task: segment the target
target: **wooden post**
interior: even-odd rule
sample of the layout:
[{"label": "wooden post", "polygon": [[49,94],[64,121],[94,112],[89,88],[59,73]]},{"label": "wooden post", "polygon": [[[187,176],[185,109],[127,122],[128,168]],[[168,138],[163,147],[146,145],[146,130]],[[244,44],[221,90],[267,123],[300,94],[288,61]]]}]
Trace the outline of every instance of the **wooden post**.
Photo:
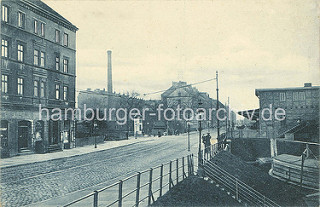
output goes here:
[{"label": "wooden post", "polygon": [[136,207],[140,206],[139,205],[140,195],[139,197],[140,193],[140,185],[141,173],[139,172],[138,171],[137,178],[136,193]]}]

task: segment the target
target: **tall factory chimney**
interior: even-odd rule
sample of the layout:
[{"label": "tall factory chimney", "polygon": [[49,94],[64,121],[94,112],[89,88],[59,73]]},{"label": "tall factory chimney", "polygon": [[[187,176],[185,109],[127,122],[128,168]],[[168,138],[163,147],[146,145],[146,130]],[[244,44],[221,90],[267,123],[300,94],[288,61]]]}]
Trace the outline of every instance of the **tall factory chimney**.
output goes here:
[{"label": "tall factory chimney", "polygon": [[108,50],[107,52],[108,56],[108,63],[107,78],[108,79],[107,82],[108,80],[107,91],[109,93],[113,93],[112,82],[112,70],[111,55],[112,51]]}]

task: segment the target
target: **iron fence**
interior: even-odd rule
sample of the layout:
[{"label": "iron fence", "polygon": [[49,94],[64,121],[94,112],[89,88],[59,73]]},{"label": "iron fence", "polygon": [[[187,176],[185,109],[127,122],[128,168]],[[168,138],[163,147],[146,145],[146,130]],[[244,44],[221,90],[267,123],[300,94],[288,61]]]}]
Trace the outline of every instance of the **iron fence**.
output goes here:
[{"label": "iron fence", "polygon": [[234,194],[234,198],[238,201],[245,201],[247,204],[255,206],[274,206],[276,207],[281,205],[279,205],[251,187],[235,177],[212,162],[212,158],[221,150],[228,150],[228,144],[220,142],[209,147],[204,149],[201,154],[202,161],[200,166],[203,168],[205,175],[212,180],[226,188]]},{"label": "iron fence", "polygon": [[117,182],[103,188],[95,191],[83,197],[64,205],[65,207],[70,206],[91,206],[95,207],[102,206],[135,206],[137,207],[142,204],[151,205],[157,198],[161,196],[179,182],[183,180],[194,173],[193,153],[189,155],[178,159],[172,160],[164,164],[139,172]]}]

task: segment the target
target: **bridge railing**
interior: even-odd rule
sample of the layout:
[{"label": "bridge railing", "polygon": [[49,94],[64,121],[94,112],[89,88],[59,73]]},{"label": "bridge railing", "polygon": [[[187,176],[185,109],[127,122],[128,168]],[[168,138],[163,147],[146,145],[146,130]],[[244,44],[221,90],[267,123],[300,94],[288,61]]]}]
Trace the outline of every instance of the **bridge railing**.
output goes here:
[{"label": "bridge railing", "polygon": [[223,186],[234,194],[234,198],[238,201],[242,200],[243,201],[250,205],[257,206],[281,206],[276,203],[251,187],[237,178],[232,175],[217,165],[213,163],[211,159],[220,151],[228,149],[227,144],[222,142],[220,142],[202,150],[201,157],[202,157],[202,161],[200,165],[203,169],[206,176],[217,183]]},{"label": "bridge railing", "polygon": [[136,206],[143,205],[145,206],[150,205],[159,197],[169,190],[175,185],[189,176],[194,174],[194,169],[193,154],[177,159],[168,162],[146,170],[139,172],[117,182],[103,188],[95,191],[83,197],[73,201],[63,206],[91,206],[95,207],[102,206]]}]

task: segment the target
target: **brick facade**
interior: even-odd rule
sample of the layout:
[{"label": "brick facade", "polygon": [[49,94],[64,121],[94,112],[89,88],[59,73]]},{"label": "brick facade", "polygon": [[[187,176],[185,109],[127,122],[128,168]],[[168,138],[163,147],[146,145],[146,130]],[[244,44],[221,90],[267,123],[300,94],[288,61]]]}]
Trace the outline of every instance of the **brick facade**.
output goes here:
[{"label": "brick facade", "polygon": [[[260,110],[259,118],[260,134],[265,137],[271,138],[282,137],[286,134],[290,137],[292,133],[291,139],[302,139],[305,141],[317,141],[319,138],[319,95],[320,87],[308,85],[306,87],[286,88],[264,89],[256,89],[256,94],[259,98]],[[262,108],[268,108],[271,103],[273,116],[277,108],[282,108],[286,111],[285,120],[279,121],[274,119],[270,120],[266,120],[262,119]],[[298,132],[298,125],[305,123],[306,126],[301,126],[300,132]],[[302,128],[309,129],[303,132]],[[266,119],[269,115],[265,115]]]},{"label": "brick facade", "polygon": [[[22,152],[22,150],[35,151],[35,141],[42,141],[44,153],[54,144],[61,148],[72,146],[73,123],[69,118],[65,121],[59,121],[55,123],[45,120],[39,120],[39,103],[43,107],[51,109],[56,108],[74,108],[75,104],[76,55],[76,31],[79,29],[41,1],[16,0],[18,1],[2,1],[1,20],[1,38],[2,42],[1,73],[2,80],[1,89],[1,124],[2,152],[3,156],[12,156]],[[55,139],[51,136],[57,136]]]}]

